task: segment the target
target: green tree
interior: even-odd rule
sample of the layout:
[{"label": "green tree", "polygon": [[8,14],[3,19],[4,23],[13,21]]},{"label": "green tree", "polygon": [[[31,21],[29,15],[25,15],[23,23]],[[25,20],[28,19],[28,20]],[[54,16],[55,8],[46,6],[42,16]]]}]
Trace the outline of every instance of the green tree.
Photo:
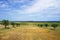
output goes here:
[{"label": "green tree", "polygon": [[51,25],[55,30],[58,25],[59,24],[57,24],[53,24]]},{"label": "green tree", "polygon": [[41,27],[43,27],[43,24],[38,25]]},{"label": "green tree", "polygon": [[45,24],[45,27],[48,27],[48,24]]},{"label": "green tree", "polygon": [[43,24],[38,24],[39,27],[43,27]]},{"label": "green tree", "polygon": [[12,27],[15,27],[16,22],[15,24],[15,22],[11,22]]},{"label": "green tree", "polygon": [[9,24],[9,21],[7,20],[2,20],[2,23],[5,27],[6,29]]},{"label": "green tree", "polygon": [[17,28],[19,26],[21,25],[18,23],[16,23]]}]

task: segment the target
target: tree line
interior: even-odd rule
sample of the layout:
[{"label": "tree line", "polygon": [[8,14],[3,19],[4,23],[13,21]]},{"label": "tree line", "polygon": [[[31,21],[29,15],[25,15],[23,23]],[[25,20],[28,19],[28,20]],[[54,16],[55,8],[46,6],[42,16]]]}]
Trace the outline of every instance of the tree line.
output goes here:
[{"label": "tree line", "polygon": [[5,28],[10,28],[6,26],[12,25],[12,27],[15,27],[16,24],[17,27],[21,25],[20,24],[15,22],[11,22],[8,20],[2,20],[2,26],[3,24]]},{"label": "tree line", "polygon": [[[13,28],[20,26],[20,23],[12,22],[11,22],[8,20],[2,20],[2,26],[3,24],[5,28],[10,28],[7,26],[12,25],[12,27],[15,27]],[[48,24],[37,24],[38,27],[44,27],[42,26],[48,27],[50,25]],[[51,24],[51,28],[52,26],[55,30],[58,25],[59,24]],[[26,24],[25,22],[24,24]]]},{"label": "tree line", "polygon": [[[44,27],[42,26],[48,27],[50,25],[48,24],[37,24],[38,27]],[[54,30],[58,27],[58,24],[51,24],[51,28],[52,26]]]}]

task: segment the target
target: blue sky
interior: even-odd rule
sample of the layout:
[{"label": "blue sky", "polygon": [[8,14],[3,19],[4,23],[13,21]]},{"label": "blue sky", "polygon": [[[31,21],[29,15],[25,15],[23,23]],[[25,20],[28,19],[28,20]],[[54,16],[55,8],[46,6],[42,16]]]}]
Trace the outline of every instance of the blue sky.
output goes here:
[{"label": "blue sky", "polygon": [[0,20],[6,19],[12,21],[60,21],[60,0],[0,0]]}]

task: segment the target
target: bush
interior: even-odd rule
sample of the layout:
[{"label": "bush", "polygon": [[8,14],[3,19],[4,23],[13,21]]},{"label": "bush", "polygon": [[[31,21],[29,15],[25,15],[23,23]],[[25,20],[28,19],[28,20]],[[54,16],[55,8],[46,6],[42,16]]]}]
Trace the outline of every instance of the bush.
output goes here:
[{"label": "bush", "polygon": [[47,27],[50,25],[46,24],[43,26]]},{"label": "bush", "polygon": [[11,22],[12,27],[15,27],[16,22],[15,24],[15,22]]},{"label": "bush", "polygon": [[17,28],[19,26],[21,25],[18,23],[16,23]]},{"label": "bush", "polygon": [[53,24],[51,25],[55,30],[58,25],[59,24],[57,24]]},{"label": "bush", "polygon": [[43,27],[43,24],[37,24],[38,27]]}]

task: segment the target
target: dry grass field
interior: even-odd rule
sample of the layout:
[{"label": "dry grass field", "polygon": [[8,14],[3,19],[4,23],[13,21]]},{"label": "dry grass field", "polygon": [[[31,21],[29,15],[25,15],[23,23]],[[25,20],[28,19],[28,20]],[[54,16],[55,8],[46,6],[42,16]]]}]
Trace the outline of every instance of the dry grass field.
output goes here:
[{"label": "dry grass field", "polygon": [[19,27],[7,29],[2,28],[2,26],[0,26],[0,40],[60,40],[60,29],[56,30],[51,30],[48,28],[41,27],[43,28],[32,25],[24,25],[26,26],[22,25]]}]

